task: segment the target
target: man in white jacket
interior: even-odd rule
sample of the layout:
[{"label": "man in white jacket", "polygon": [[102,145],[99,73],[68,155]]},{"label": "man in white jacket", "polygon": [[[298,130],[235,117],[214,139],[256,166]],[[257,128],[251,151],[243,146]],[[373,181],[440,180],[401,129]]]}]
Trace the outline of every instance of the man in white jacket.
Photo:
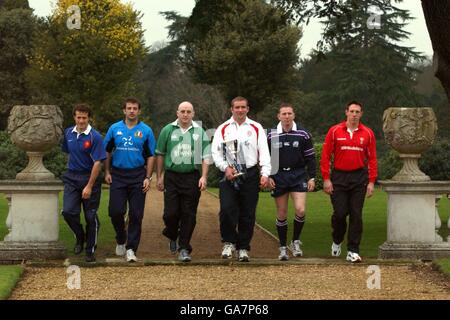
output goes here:
[{"label": "man in white jacket", "polygon": [[[220,192],[220,228],[222,241],[224,245],[221,258],[228,259],[232,257],[233,251],[238,250],[238,260],[242,262],[248,262],[251,241],[255,224],[256,208],[259,196],[259,187],[267,188],[271,169],[271,160],[266,135],[261,125],[246,117],[249,110],[248,101],[243,97],[235,97],[231,103],[231,118],[219,126],[215,133],[212,145],[212,154],[215,164],[224,174],[219,186]],[[228,142],[238,148],[235,157],[235,163],[225,156],[224,142]],[[238,174],[240,169],[243,175]]]}]

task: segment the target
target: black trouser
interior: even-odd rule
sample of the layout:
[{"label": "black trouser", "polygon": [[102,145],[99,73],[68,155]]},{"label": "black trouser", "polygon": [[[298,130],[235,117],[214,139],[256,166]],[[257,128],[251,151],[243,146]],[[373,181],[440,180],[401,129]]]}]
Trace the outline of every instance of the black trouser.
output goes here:
[{"label": "black trouser", "polygon": [[219,185],[220,191],[220,227],[222,242],[229,242],[235,244],[237,249],[243,249],[250,250],[250,244],[253,234],[255,222],[256,208],[259,196],[259,173],[257,167],[253,167],[247,170],[247,177],[240,186],[240,190],[236,190],[231,183],[227,180],[222,179]]},{"label": "black trouser", "polygon": [[368,176],[366,168],[354,171],[344,171],[334,170],[331,177],[333,185],[333,193],[331,199],[334,211],[332,218],[332,226],[333,230],[332,235],[334,243],[339,244],[343,241],[347,227],[346,217],[349,215],[349,225],[347,245],[348,250],[354,252],[359,253],[359,247],[363,230],[362,213],[367,187],[368,181]]},{"label": "black trouser", "polygon": [[[116,242],[119,244],[126,244],[126,250],[131,249],[136,253],[140,241],[146,194],[142,191],[143,187],[143,182],[146,176],[146,171],[144,167],[126,170],[124,169],[113,168],[111,173],[112,175],[112,182],[110,187],[109,214],[116,233]],[[127,209],[127,201],[129,205],[128,216],[128,236],[125,228],[125,223],[124,219]]]},{"label": "black trouser", "polygon": [[200,177],[199,171],[195,171],[191,173],[178,173],[170,171],[166,171],[164,177],[164,210],[163,219],[165,224],[165,228],[162,233],[168,238],[175,241],[178,238],[179,249],[186,249],[191,253],[192,249],[190,242],[196,223],[197,208],[201,194],[198,184]]},{"label": "black trouser", "polygon": [[[90,176],[90,172],[80,173],[68,171],[63,174],[62,179],[64,183],[63,208],[62,214],[65,220],[75,235],[78,242],[86,242],[85,250],[87,254],[93,254],[97,245],[97,239],[100,223],[98,219],[97,212],[99,205],[101,193],[101,177],[98,178],[94,185],[89,199],[82,199],[82,192],[89,180]],[[83,207],[84,215],[86,223],[86,232],[84,231],[80,221],[81,204]]]}]

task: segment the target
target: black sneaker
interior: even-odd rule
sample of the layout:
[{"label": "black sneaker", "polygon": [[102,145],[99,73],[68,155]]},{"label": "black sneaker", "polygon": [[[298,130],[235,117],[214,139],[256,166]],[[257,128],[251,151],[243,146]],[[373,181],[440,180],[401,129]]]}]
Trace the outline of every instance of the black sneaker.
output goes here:
[{"label": "black sneaker", "polygon": [[169,249],[172,254],[175,254],[178,250],[178,245],[176,240],[170,240],[169,243]]},{"label": "black sneaker", "polygon": [[96,260],[95,255],[93,254],[86,254],[85,261],[89,263],[95,262]]},{"label": "black sneaker", "polygon": [[83,250],[83,242],[76,241],[78,242],[75,245],[73,250],[75,255],[79,255]]}]

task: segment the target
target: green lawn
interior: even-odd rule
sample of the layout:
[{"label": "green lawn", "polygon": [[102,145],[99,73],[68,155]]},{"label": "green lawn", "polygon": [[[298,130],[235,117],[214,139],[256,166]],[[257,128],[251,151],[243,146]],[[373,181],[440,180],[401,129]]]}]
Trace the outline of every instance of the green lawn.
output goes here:
[{"label": "green lawn", "polygon": [[438,265],[439,269],[445,274],[449,277],[450,277],[450,259],[440,259],[435,261],[435,264]]},{"label": "green lawn", "polygon": [[[109,256],[114,252],[115,244],[115,233],[108,215],[109,190],[107,189],[102,190],[100,207],[98,212],[100,223],[100,228],[97,251],[96,253],[97,257]],[[60,214],[59,224],[60,226],[60,241],[66,246],[68,256],[73,255],[72,250],[75,243],[75,239],[73,234]],[[0,194],[0,239],[3,239],[7,232],[5,223],[7,214],[7,203],[3,194]],[[60,208],[62,208],[62,191],[60,194]],[[83,216],[81,219],[84,226],[85,225]]]},{"label": "green lawn", "polygon": [[[322,191],[308,193],[307,199],[306,218],[306,223],[301,236],[305,257],[329,257],[331,244],[331,217],[332,207],[329,197]],[[386,222],[387,212],[386,204],[387,200],[387,194],[377,188],[373,197],[366,199],[363,214],[363,235],[360,250],[362,256],[367,257],[378,257],[378,248],[386,239],[387,226]],[[275,218],[276,220],[276,208],[275,203],[269,192],[260,193],[260,196],[257,211],[257,222],[267,230],[276,235]],[[450,201],[444,197],[439,204],[440,215],[443,220],[442,227],[440,233],[442,235],[448,234],[447,221],[450,215]],[[289,213],[289,232],[292,232],[293,208],[290,200]],[[218,194],[218,189],[210,188],[212,192]]]},{"label": "green lawn", "polygon": [[[309,193],[307,199],[307,220],[302,235],[303,246],[306,257],[328,257],[331,243],[331,204],[328,196],[320,192]],[[386,205],[387,197],[385,192],[377,190],[372,198],[366,199],[363,216],[364,228],[361,246],[361,254],[366,257],[376,257],[378,253],[378,247],[386,240]],[[97,257],[110,256],[114,249],[115,234],[107,213],[109,190],[103,190],[99,212],[99,217],[101,225],[99,236]],[[269,193],[261,193],[257,211],[257,222],[276,236],[275,219],[276,213],[275,204]],[[68,249],[67,253],[70,257],[74,243],[74,236],[60,215],[60,240]],[[450,201],[444,197],[440,202],[440,213],[443,220],[441,231],[441,235],[448,236],[447,221],[450,215]],[[0,240],[6,233],[5,223],[7,211],[7,205],[4,196],[0,194]],[[290,204],[289,220],[290,232],[292,232],[293,209]],[[210,191],[218,193],[217,189],[212,188]]]},{"label": "green lawn", "polygon": [[18,280],[19,280],[21,276],[23,271],[23,267],[19,266],[0,266],[0,300],[4,300],[9,297]]}]

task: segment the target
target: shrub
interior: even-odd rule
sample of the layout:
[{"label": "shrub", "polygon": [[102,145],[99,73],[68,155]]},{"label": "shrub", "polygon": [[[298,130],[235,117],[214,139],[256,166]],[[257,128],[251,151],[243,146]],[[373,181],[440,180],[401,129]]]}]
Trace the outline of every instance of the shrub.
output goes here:
[{"label": "shrub", "polygon": [[[419,160],[419,167],[425,174],[429,175],[432,180],[450,180],[450,139],[442,138],[435,142],[431,148],[425,152]],[[380,180],[391,179],[401,169],[403,164],[396,151],[391,149],[379,162],[379,176]]]},{"label": "shrub", "polygon": [[[21,171],[26,167],[28,160],[27,154],[12,143],[8,134],[4,131],[0,131],[0,179],[4,180],[7,179],[14,179],[17,173]],[[67,159],[65,155],[61,150],[59,146],[55,146],[50,152],[45,155],[44,160],[44,164],[48,170],[55,174],[58,179],[66,167],[66,163]]]}]

